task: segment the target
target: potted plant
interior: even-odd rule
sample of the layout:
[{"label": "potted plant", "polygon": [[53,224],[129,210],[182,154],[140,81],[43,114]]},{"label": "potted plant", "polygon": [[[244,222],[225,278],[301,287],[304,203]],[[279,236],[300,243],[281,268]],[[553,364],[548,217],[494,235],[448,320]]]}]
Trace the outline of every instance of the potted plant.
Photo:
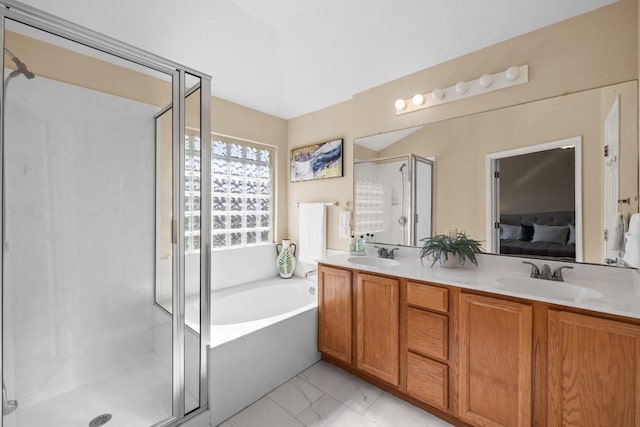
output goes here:
[{"label": "potted plant", "polygon": [[455,237],[444,235],[436,235],[432,237],[421,239],[423,243],[422,249],[419,255],[422,263],[425,257],[432,261],[431,268],[438,262],[442,267],[451,268],[455,268],[464,264],[466,260],[471,261],[474,265],[478,266],[476,255],[482,252],[480,242],[467,237],[465,233],[459,232]]}]

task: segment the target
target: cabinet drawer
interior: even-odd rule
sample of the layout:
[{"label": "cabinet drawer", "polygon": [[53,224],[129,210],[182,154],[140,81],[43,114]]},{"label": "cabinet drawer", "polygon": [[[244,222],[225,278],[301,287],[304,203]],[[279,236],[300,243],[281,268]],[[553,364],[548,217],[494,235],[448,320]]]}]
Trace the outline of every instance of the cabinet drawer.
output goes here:
[{"label": "cabinet drawer", "polygon": [[448,312],[448,289],[424,284],[409,282],[407,284],[407,304],[443,312]]},{"label": "cabinet drawer", "polygon": [[407,352],[407,392],[412,396],[431,405],[444,409],[448,409],[448,367],[446,365],[410,352]]},{"label": "cabinet drawer", "polygon": [[444,360],[448,360],[448,316],[433,313],[410,307],[407,313],[407,344],[409,349],[426,355],[435,357]]}]

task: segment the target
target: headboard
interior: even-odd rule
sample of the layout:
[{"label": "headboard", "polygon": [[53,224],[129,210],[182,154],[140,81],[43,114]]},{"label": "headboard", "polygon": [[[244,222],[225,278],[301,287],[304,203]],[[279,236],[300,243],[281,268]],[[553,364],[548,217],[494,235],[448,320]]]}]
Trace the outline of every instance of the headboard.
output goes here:
[{"label": "headboard", "polygon": [[521,214],[504,214],[500,215],[500,222],[505,224],[518,225],[522,224],[527,225],[539,224],[542,225],[566,225],[570,224],[575,225],[575,211],[556,211],[552,212],[525,213]]}]

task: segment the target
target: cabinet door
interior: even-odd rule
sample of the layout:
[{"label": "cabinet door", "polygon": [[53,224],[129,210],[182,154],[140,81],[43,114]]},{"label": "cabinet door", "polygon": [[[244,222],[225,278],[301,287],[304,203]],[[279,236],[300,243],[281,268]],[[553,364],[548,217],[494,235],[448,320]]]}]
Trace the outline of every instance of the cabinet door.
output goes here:
[{"label": "cabinet door", "polygon": [[459,384],[460,418],[480,427],[516,426],[521,427],[531,425],[532,363],[532,312],[531,306],[499,299],[461,293],[460,298],[460,361]]},{"label": "cabinet door", "polygon": [[640,359],[640,327],[620,322],[560,311],[549,310],[548,383],[548,427],[559,426],[640,426],[640,378],[638,366]]},{"label": "cabinet door", "polygon": [[318,346],[319,351],[351,364],[352,322],[352,275],[351,271],[322,266],[319,270],[318,321]]},{"label": "cabinet door", "polygon": [[356,359],[358,368],[396,386],[399,384],[399,280],[364,274],[357,274],[357,314],[356,318],[357,332],[357,354]]},{"label": "cabinet door", "polygon": [[446,410],[448,409],[448,366],[444,364],[416,354],[409,352],[407,354],[407,391],[411,396],[419,399],[429,404],[440,408]]}]

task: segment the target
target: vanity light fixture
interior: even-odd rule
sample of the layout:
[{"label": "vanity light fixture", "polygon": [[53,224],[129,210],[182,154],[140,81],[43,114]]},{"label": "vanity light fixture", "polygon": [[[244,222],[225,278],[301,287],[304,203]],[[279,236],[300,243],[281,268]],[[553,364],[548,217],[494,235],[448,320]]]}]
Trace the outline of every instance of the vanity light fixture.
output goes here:
[{"label": "vanity light fixture", "polygon": [[505,72],[505,76],[509,81],[513,81],[517,79],[520,75],[520,71],[519,67],[514,66],[510,66]]},{"label": "vanity light fixture", "polygon": [[485,74],[481,76],[479,80],[479,84],[482,88],[486,88],[490,87],[493,82],[493,80],[492,76],[488,74]]},{"label": "vanity light fixture", "polygon": [[453,86],[445,88],[437,88],[428,93],[421,94],[419,93],[410,98],[401,98],[395,101],[396,116],[438,105],[463,99],[469,97],[498,90],[528,82],[528,65],[521,66],[512,66],[504,71],[492,74],[484,74],[475,80],[469,81],[459,81]]},{"label": "vanity light fixture", "polygon": [[456,93],[461,94],[459,95],[465,94],[468,90],[469,86],[467,82],[461,81],[455,85],[455,89]]},{"label": "vanity light fixture", "polygon": [[418,106],[422,105],[424,102],[424,96],[421,94],[417,94],[413,96],[412,101],[413,105]]}]

